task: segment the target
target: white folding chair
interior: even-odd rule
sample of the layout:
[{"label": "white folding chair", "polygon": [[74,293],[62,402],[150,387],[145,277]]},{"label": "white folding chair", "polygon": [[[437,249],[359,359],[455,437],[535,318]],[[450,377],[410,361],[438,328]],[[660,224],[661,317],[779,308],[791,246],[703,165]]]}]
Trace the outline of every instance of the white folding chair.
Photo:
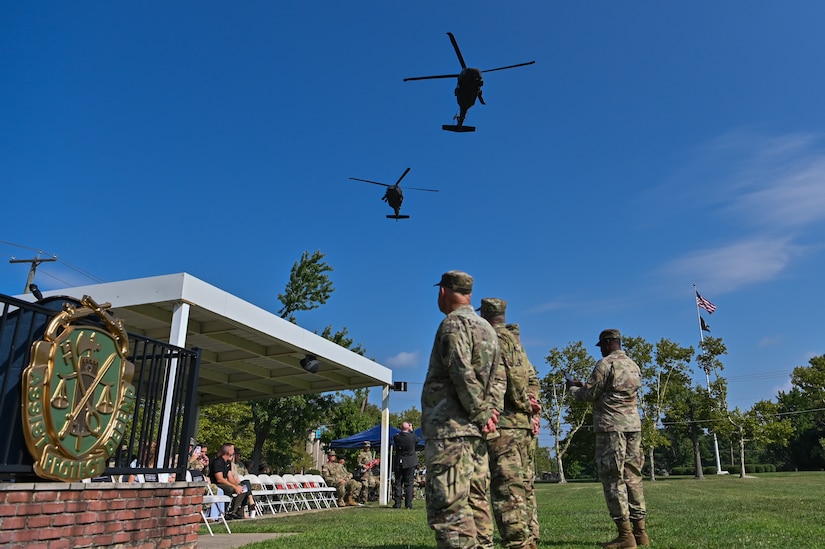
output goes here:
[{"label": "white folding chair", "polygon": [[294,476],[303,488],[305,492],[309,497],[310,505],[314,505],[315,509],[321,509],[323,504],[320,492],[317,487],[313,479],[309,475],[295,474]]},{"label": "white folding chair", "polygon": [[[224,524],[229,534],[231,534],[231,531],[226,520],[224,512],[227,504],[231,503],[231,497],[224,495],[218,495],[213,493],[211,484],[206,482],[206,486],[208,493],[203,496],[203,504],[200,509],[200,513],[206,526],[211,536],[215,536],[214,535],[204,510],[204,505],[212,506],[214,504],[223,504],[223,507],[216,505],[219,514],[219,518]],[[193,482],[193,476],[191,472],[187,470],[186,477],[187,482]],[[204,480],[201,474],[200,481]]]},{"label": "white folding chair", "polygon": [[252,493],[255,503],[256,509],[259,515],[263,514],[267,507],[274,515],[276,511],[273,506],[272,497],[272,491],[264,485],[259,477],[253,474],[242,475],[241,480],[248,480],[252,487]]},{"label": "white folding chair", "polygon": [[277,510],[285,511],[298,510],[298,505],[296,500],[294,491],[288,488],[286,484],[279,475],[273,475],[259,474],[258,477],[261,482],[271,493],[272,501]]},{"label": "white folding chair", "polygon": [[307,497],[307,491],[293,474],[285,474],[281,476],[288,488],[294,491],[300,510],[310,510],[311,506]]},{"label": "white folding chair", "polygon": [[336,493],[336,489],[327,485],[323,477],[319,475],[310,475],[317,487],[318,491],[321,496],[321,500],[327,508],[338,507]]}]

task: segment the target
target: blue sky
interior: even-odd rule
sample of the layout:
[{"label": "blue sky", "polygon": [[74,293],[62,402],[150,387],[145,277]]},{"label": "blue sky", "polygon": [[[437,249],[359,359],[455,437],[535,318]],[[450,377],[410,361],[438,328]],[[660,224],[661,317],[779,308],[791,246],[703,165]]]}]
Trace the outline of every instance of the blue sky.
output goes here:
[{"label": "blue sky", "polygon": [[[198,2],[4,3],[0,8],[0,174],[5,222],[0,242],[0,291],[14,295],[23,289],[28,269],[7,259],[32,257],[39,249],[60,259],[40,266],[36,282],[47,289],[184,271],[274,312],[291,266],[304,250],[321,250],[332,267],[336,290],[327,306],[297,318],[307,328],[346,327],[372,358],[393,368],[395,379],[410,382],[410,392],[391,395],[393,410],[418,405],[434,331],[441,320],[433,285],[444,270],[462,269],[476,276],[475,301],[494,296],[509,300],[508,319],[522,324],[523,343],[542,376],[548,349],[582,339],[590,345],[602,328],[617,327],[627,334],[697,345],[699,334],[692,284],[719,309],[705,320],[728,347],[724,373],[729,379],[730,404],[744,409],[786,387],[791,369],[822,353],[825,195],[825,80],[821,68],[825,4],[818,2],[513,2],[444,3],[332,2]],[[473,106],[465,123],[478,126],[474,135],[441,131],[456,111],[452,79],[403,83],[405,77],[457,72],[459,65],[445,32],[454,32],[468,65],[485,69],[535,60],[535,65],[485,75],[485,105]],[[409,167],[403,186],[440,189],[439,193],[406,192],[403,210],[411,220],[388,221],[380,187],[348,180],[353,177],[392,183]]]}]

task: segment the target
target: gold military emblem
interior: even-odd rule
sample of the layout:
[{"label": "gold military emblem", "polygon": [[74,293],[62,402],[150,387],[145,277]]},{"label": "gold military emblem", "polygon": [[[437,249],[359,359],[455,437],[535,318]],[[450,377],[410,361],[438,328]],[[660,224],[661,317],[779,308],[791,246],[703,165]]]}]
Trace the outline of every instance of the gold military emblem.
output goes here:
[{"label": "gold military emblem", "polygon": [[[116,451],[132,419],[135,405],[135,390],[131,383],[135,366],[127,360],[128,338],[121,321],[109,313],[110,304],[98,305],[90,296],[84,296],[79,307],[66,304],[63,310],[50,321],[42,340],[33,343],[30,362],[23,375],[23,397],[22,402],[25,440],[35,462],[35,472],[41,477],[70,482],[103,474],[108,460]],[[72,323],[89,315],[98,315],[106,328]]]}]

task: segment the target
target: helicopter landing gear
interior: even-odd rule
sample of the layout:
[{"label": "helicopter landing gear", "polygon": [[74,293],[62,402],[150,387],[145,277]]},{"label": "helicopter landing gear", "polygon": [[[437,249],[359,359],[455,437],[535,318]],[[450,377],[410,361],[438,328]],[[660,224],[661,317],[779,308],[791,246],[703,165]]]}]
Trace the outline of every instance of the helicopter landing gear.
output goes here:
[{"label": "helicopter landing gear", "polygon": [[464,126],[463,124],[466,114],[465,112],[461,112],[453,117],[455,121],[456,119],[458,123],[455,125],[442,125],[442,129],[447,131],[451,131],[459,133],[470,132],[474,132],[476,128],[472,126]]},{"label": "helicopter landing gear", "polygon": [[470,132],[475,132],[476,128],[472,126],[456,125],[442,125],[443,130],[455,132],[459,133]]}]

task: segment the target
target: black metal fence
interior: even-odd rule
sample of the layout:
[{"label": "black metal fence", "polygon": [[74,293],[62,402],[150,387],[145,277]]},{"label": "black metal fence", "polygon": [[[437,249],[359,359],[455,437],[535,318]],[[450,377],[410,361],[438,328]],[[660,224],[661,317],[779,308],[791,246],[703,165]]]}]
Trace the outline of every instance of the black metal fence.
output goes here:
[{"label": "black metal fence", "polygon": [[[182,479],[187,465],[190,438],[194,432],[196,416],[196,390],[200,364],[200,351],[186,349],[129,333],[129,360],[136,366],[132,383],[135,389],[135,411],[118,449],[109,461],[105,474],[114,475],[176,473]],[[0,481],[35,479],[32,459],[24,439],[21,408],[22,374],[29,362],[32,343],[41,339],[51,319],[62,310],[65,303],[81,306],[77,299],[65,297],[50,297],[33,304],[0,294],[0,422]],[[83,320],[90,325],[98,325],[93,316]]]}]

